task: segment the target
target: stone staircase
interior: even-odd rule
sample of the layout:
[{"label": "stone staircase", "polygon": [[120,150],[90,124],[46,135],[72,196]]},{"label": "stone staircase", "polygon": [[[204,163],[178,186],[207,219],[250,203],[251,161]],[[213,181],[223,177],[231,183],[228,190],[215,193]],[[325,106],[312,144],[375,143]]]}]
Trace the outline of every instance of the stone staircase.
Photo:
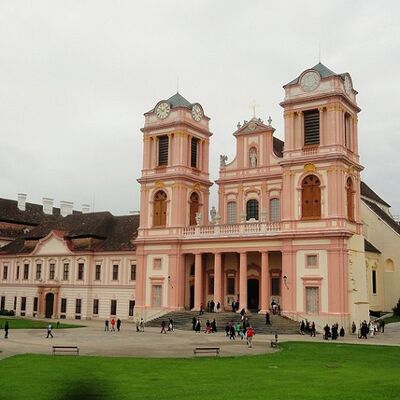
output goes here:
[{"label": "stone staircase", "polygon": [[[202,329],[204,329],[207,320],[211,321],[215,318],[218,332],[224,331],[226,324],[233,320],[235,322],[241,322],[241,317],[239,314],[231,312],[207,313],[200,315],[194,311],[178,311],[165,314],[150,321],[146,322],[145,326],[154,327],[160,327],[163,320],[168,325],[169,318],[173,320],[175,329],[192,331],[192,320],[194,316],[200,319]],[[256,333],[269,334],[299,334],[299,326],[297,322],[285,317],[277,315],[270,315],[271,325],[265,325],[265,315],[261,315],[256,313],[250,313],[245,316],[247,316]]]}]

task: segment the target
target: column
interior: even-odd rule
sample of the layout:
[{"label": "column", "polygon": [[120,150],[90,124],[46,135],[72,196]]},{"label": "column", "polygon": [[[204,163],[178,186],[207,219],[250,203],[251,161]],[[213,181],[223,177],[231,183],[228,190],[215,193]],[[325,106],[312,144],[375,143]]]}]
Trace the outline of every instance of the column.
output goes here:
[{"label": "column", "polygon": [[202,260],[202,255],[203,254],[199,253],[195,255],[195,283],[194,292],[195,302],[194,306],[195,310],[200,310],[200,306],[203,302],[203,281]]},{"label": "column", "polygon": [[268,257],[268,252],[262,252],[261,255],[261,306],[260,313],[265,313],[269,310],[270,288],[271,286],[270,281],[270,277]]},{"label": "column", "polygon": [[221,262],[222,258],[222,254],[218,252],[214,254],[214,301],[217,305],[218,301],[221,305],[221,309],[223,305],[222,298],[222,264]]},{"label": "column", "polygon": [[240,309],[239,311],[244,308],[246,311],[247,307],[247,254],[246,252],[242,252],[241,254],[240,252],[240,284],[239,288],[240,298]]}]

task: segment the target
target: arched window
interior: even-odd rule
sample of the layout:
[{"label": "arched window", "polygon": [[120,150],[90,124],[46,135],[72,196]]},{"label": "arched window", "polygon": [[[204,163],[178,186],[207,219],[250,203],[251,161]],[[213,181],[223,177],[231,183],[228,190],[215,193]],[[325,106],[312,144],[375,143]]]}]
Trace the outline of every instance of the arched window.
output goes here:
[{"label": "arched window", "polygon": [[192,225],[196,225],[196,213],[200,212],[199,211],[199,195],[195,192],[191,194],[190,199],[190,218],[189,224]]},{"label": "arched window", "polygon": [[259,204],[257,200],[253,199],[250,200],[246,202],[246,220],[254,219],[257,220],[259,219]]},{"label": "arched window", "polygon": [[351,178],[348,178],[346,183],[346,187],[347,207],[347,215],[349,220],[354,220],[354,203],[353,184]]},{"label": "arched window", "polygon": [[270,207],[269,206],[270,216],[270,222],[276,222],[280,221],[280,199],[276,198],[272,198],[269,203]]},{"label": "arched window", "polygon": [[314,175],[309,175],[304,178],[302,185],[302,219],[313,219],[321,217],[321,196],[320,181],[318,177]]},{"label": "arched window", "polygon": [[230,224],[236,224],[237,222],[237,207],[236,202],[228,202],[227,205],[227,223]]},{"label": "arched window", "polygon": [[257,149],[255,147],[251,147],[249,151],[249,165],[252,169],[253,168],[257,167]]},{"label": "arched window", "polygon": [[167,196],[165,192],[163,191],[159,191],[155,194],[154,198],[153,213],[153,226],[165,226],[166,224],[166,220],[167,200]]}]

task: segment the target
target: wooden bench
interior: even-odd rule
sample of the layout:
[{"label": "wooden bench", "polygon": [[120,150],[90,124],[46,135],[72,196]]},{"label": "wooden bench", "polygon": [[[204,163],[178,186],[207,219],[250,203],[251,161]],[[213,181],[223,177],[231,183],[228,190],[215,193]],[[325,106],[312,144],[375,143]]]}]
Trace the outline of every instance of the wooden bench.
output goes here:
[{"label": "wooden bench", "polygon": [[77,346],[65,346],[59,345],[57,346],[52,346],[52,354],[55,355],[57,351],[58,352],[72,352],[77,354],[78,356],[79,354],[79,347]]},{"label": "wooden bench", "polygon": [[220,350],[220,348],[218,347],[198,347],[194,349],[194,355],[198,354],[215,353],[216,356],[219,356]]}]

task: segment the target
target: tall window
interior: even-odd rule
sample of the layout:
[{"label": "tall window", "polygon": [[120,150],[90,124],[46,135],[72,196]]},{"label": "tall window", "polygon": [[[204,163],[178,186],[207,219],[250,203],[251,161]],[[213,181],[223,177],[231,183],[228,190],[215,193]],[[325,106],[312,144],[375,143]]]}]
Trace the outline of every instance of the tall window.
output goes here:
[{"label": "tall window", "polygon": [[191,141],[191,167],[196,168],[198,167],[198,151],[199,139],[195,138],[192,138]]},{"label": "tall window", "polygon": [[66,313],[67,309],[67,299],[65,298],[61,298],[61,303],[60,312],[62,313]]},{"label": "tall window", "polygon": [[271,280],[271,295],[276,296],[280,296],[281,279],[278,277],[272,277]]},{"label": "tall window", "polygon": [[345,145],[347,148],[351,148],[351,118],[349,114],[345,112],[344,117],[344,121],[345,141]]},{"label": "tall window", "polygon": [[306,287],[306,310],[307,314],[318,314],[319,312],[319,288],[317,287]]},{"label": "tall window", "polygon": [[29,264],[24,264],[24,268],[23,277],[24,280],[28,280],[29,276]]},{"label": "tall window", "polygon": [[81,314],[82,302],[82,300],[80,299],[76,299],[75,309],[75,313],[77,314]]},{"label": "tall window", "polygon": [[113,280],[118,280],[118,276],[119,266],[117,265],[113,265],[112,281]]},{"label": "tall window", "polygon": [[53,263],[52,262],[49,266],[49,280],[54,280],[55,278],[55,264]]},{"label": "tall window", "polygon": [[346,183],[346,187],[347,207],[347,211],[348,219],[350,220],[354,220],[354,201],[353,184],[351,178],[348,178]]},{"label": "tall window", "polygon": [[5,265],[3,267],[3,280],[7,280],[8,274],[8,267],[9,266]]},{"label": "tall window", "polygon": [[153,213],[153,225],[156,226],[165,226],[166,224],[167,199],[167,194],[163,191],[159,191],[155,194],[154,198]]},{"label": "tall window", "polygon": [[131,266],[130,273],[130,280],[132,281],[136,281],[136,265],[132,264]]},{"label": "tall window", "polygon": [[274,198],[270,200],[270,222],[276,222],[280,221],[280,199],[276,198]]},{"label": "tall window", "polygon": [[36,280],[40,280],[41,278],[42,264],[38,263],[37,265],[36,263]]},{"label": "tall window", "polygon": [[111,300],[111,315],[116,315],[117,313],[117,300]]},{"label": "tall window", "polygon": [[13,310],[16,311],[17,307],[17,297],[16,296],[14,297]]},{"label": "tall window", "polygon": [[314,175],[309,175],[304,178],[302,185],[302,219],[315,219],[321,217],[321,195],[320,182],[319,178]]},{"label": "tall window", "polygon": [[27,311],[26,310],[26,297],[21,297],[21,312]]},{"label": "tall window", "polygon": [[199,195],[196,193],[192,193],[190,197],[190,225],[196,225],[196,214],[199,210]]},{"label": "tall window", "polygon": [[94,299],[93,302],[93,315],[98,315],[99,313],[99,299]]},{"label": "tall window", "polygon": [[69,265],[68,263],[64,263],[63,270],[63,280],[68,280],[69,278]]},{"label": "tall window", "polygon": [[377,292],[377,271],[374,269],[372,269],[372,294],[376,294]]},{"label": "tall window", "polygon": [[227,205],[227,223],[230,224],[236,224],[237,222],[237,206],[236,202],[228,202]]},{"label": "tall window", "polygon": [[33,312],[37,312],[38,310],[38,297],[34,297],[33,300]]},{"label": "tall window", "polygon": [[246,202],[246,220],[254,219],[257,220],[259,219],[258,214],[259,216],[259,204],[257,200],[253,199],[250,200]]},{"label": "tall window", "polygon": [[319,110],[310,110],[303,113],[304,119],[304,145],[318,145],[320,142],[320,119]]},{"label": "tall window", "polygon": [[20,267],[21,266],[17,265],[16,270],[16,280],[19,280],[20,272]]},{"label": "tall window", "polygon": [[158,137],[158,165],[160,166],[167,165],[168,163],[168,155],[169,139],[167,135],[162,136]]},{"label": "tall window", "polygon": [[95,280],[100,280],[101,278],[101,265],[97,264],[95,267]]},{"label": "tall window", "polygon": [[235,293],[235,278],[233,277],[228,277],[227,280],[227,294],[230,295],[234,295]]},{"label": "tall window", "polygon": [[83,280],[84,278],[84,263],[78,263],[78,274],[77,279],[79,280]]}]

